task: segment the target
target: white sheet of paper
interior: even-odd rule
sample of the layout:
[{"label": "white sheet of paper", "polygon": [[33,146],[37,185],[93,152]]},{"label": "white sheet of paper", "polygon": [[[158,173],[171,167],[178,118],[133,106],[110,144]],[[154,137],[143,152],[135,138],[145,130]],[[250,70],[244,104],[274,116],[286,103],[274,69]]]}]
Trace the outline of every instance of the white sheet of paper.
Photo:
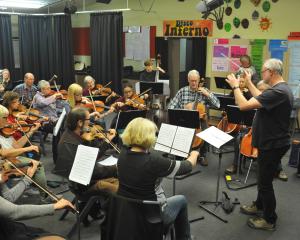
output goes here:
[{"label": "white sheet of paper", "polygon": [[65,108],[64,108],[55,126],[53,130],[53,135],[56,136],[57,136],[58,132],[60,129],[63,121],[66,115],[66,111]]},{"label": "white sheet of paper", "polygon": [[90,182],[95,165],[96,160],[98,155],[99,149],[97,148],[81,145],[79,145],[77,149],[77,150],[72,168],[69,176],[69,180],[79,183],[83,185],[88,185]]},{"label": "white sheet of paper", "polygon": [[213,146],[217,148],[219,148],[223,145],[229,141],[233,139],[234,138],[230,135],[224,132],[213,126],[210,127],[206,129],[207,130],[202,131],[196,135]]},{"label": "white sheet of paper", "polygon": [[187,157],[190,150],[191,144],[194,136],[195,130],[191,128],[179,127],[178,127],[172,147],[171,154],[172,154],[183,157]]},{"label": "white sheet of paper", "polygon": [[165,152],[170,153],[171,147],[173,143],[173,140],[175,136],[177,128],[178,127],[173,125],[162,123],[158,136],[157,141],[154,148],[156,150]]},{"label": "white sheet of paper", "polygon": [[115,158],[115,157],[111,155],[112,156],[110,156],[107,158],[103,160],[98,162],[98,164],[105,166],[109,166],[116,165],[118,161],[118,158]]}]

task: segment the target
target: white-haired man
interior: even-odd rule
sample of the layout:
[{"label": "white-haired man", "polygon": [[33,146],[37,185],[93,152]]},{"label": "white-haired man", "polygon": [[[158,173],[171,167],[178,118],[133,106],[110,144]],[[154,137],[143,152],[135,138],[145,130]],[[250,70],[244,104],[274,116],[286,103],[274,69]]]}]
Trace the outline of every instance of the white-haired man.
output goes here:
[{"label": "white-haired man", "polygon": [[253,122],[252,128],[253,132],[252,145],[258,149],[258,156],[257,160],[258,164],[258,191],[257,200],[250,206],[245,205],[240,208],[242,212],[249,215],[256,215],[263,211],[263,217],[251,218],[247,221],[249,226],[258,229],[271,230],[275,230],[277,215],[275,211],[276,207],[276,200],[272,183],[274,177],[281,159],[288,150],[290,146],[289,122],[293,104],[293,96],[291,91],[287,84],[282,77],[283,69],[282,62],[277,59],[267,59],[264,64],[261,71],[263,80],[272,87],[262,92],[254,86],[251,80],[251,74],[246,71],[246,84],[253,97],[249,100],[246,100],[239,89],[239,81],[234,74],[228,75],[228,82],[233,89],[236,102],[242,111],[254,109],[258,109]]},{"label": "white-haired man", "polygon": [[[220,107],[220,103],[218,98],[206,88],[199,86],[200,78],[200,73],[196,70],[191,70],[188,74],[188,81],[189,85],[184,87],[179,90],[175,96],[171,101],[167,109],[189,109],[191,104],[196,101],[205,105],[209,105],[218,108]],[[200,151],[200,155],[202,159],[201,165],[207,166],[208,164],[206,157],[207,148],[207,144],[205,142]],[[201,121],[201,128],[204,129],[207,127],[206,121]]]}]

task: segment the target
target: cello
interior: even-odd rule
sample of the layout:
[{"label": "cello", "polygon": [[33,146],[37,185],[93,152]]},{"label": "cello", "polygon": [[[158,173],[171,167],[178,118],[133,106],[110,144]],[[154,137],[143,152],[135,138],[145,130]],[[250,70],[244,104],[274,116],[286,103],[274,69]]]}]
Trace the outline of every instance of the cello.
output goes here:
[{"label": "cello", "polygon": [[240,154],[241,154],[247,157],[252,158],[257,158],[258,154],[258,149],[252,146],[252,127],[247,134],[242,138],[240,146]]},{"label": "cello", "polygon": [[[206,114],[206,109],[204,104],[198,102],[198,96],[199,92],[197,90],[196,98],[195,102],[193,102],[189,103],[184,106],[184,109],[193,110],[194,110],[198,111],[199,115],[199,119],[202,121],[207,121]],[[196,129],[195,134],[192,145],[192,149],[195,149],[201,147],[204,142],[202,138],[196,137],[197,132],[198,133],[202,131],[201,127],[198,129]]]},{"label": "cello", "polygon": [[222,116],[223,116],[220,122],[218,123],[217,128],[228,134],[234,134],[238,132],[240,130],[241,126],[237,124],[235,124],[228,122],[227,113],[224,111],[222,111]]}]

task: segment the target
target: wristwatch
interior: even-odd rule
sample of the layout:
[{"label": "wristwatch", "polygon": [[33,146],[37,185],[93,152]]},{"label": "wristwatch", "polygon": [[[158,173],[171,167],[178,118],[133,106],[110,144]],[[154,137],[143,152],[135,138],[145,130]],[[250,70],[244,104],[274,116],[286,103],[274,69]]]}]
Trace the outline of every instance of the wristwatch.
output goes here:
[{"label": "wristwatch", "polygon": [[232,90],[238,89],[239,87],[240,86],[236,86],[232,87]]}]

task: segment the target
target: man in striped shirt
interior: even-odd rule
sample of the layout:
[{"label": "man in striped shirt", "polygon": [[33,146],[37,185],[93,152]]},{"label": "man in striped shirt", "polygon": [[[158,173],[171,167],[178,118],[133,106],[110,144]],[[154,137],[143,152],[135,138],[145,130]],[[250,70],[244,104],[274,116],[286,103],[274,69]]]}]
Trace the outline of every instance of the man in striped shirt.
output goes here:
[{"label": "man in striped shirt", "polygon": [[[205,105],[206,106],[213,106],[216,108],[220,108],[220,103],[218,98],[212,93],[207,89],[203,87],[199,87],[200,77],[200,73],[196,70],[191,70],[188,74],[188,81],[189,85],[184,87],[180,89],[170,103],[168,109],[186,109],[188,104],[196,101]],[[206,154],[208,146],[205,142],[200,151],[200,155],[202,158],[201,164],[207,167],[208,163],[206,158]],[[208,126],[205,120],[201,120],[201,128],[204,129]]]}]

